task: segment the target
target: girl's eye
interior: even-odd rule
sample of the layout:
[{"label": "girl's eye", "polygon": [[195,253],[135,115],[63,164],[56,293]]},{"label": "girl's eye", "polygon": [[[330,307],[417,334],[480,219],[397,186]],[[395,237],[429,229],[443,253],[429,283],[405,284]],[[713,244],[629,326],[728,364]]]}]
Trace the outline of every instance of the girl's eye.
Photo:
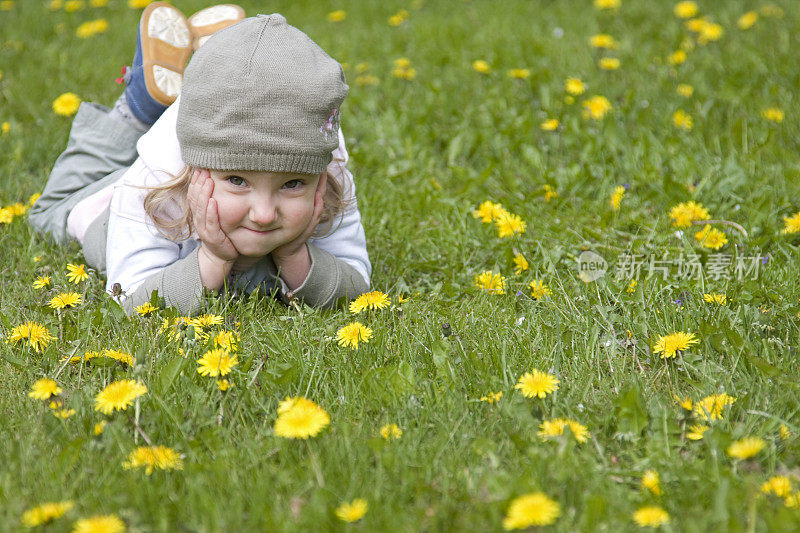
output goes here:
[{"label": "girl's eye", "polygon": [[290,189],[294,189],[301,186],[303,183],[303,181],[299,179],[295,179],[287,182],[283,185],[283,188]]},{"label": "girl's eye", "polygon": [[232,185],[237,186],[241,186],[245,184],[245,183],[244,179],[238,176],[229,176],[227,179]]}]

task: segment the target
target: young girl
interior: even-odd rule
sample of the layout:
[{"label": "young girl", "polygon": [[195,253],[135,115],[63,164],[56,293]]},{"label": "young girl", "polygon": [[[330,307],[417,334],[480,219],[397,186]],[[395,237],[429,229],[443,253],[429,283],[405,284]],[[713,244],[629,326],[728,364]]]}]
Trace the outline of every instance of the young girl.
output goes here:
[{"label": "young girl", "polygon": [[[45,189],[29,214],[32,227],[60,242],[75,238],[82,244],[87,263],[107,275],[109,290],[118,284],[127,313],[150,300],[153,290],[184,314],[200,311],[203,290],[235,289],[248,293],[259,287],[276,292],[285,302],[297,297],[312,306],[330,307],[342,298],[351,299],[369,290],[370,265],[351,175],[345,167],[348,158],[339,124],[340,106],[348,91],[341,65],[326,54],[310,38],[276,14],[245,18],[239,6],[225,5],[210,7],[188,18],[172,5],[155,2],[145,9],[140,22],[133,67],[125,73],[126,90],[111,110],[95,104],[82,104],[72,126],[67,147],[57,161]],[[183,68],[193,48],[197,49],[184,73]]]}]

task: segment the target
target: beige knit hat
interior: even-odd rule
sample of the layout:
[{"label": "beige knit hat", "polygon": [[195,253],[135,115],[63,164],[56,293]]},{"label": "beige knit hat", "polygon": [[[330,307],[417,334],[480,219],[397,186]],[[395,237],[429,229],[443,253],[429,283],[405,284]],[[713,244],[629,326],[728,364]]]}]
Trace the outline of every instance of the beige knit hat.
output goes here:
[{"label": "beige knit hat", "polygon": [[248,18],[216,33],[195,53],[185,71],[177,119],[177,133],[183,160],[187,165],[216,170],[246,170],[318,174],[325,170],[338,144],[340,107],[349,90],[342,67],[305,34],[287,23],[283,15],[273,14]]}]

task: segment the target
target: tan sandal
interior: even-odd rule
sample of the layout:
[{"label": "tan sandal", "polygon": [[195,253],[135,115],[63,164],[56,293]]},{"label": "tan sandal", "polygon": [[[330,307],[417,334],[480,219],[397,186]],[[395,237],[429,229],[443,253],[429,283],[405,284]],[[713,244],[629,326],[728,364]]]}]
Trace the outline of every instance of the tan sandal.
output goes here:
[{"label": "tan sandal", "polygon": [[193,14],[188,20],[189,27],[192,35],[192,46],[195,51],[201,46],[215,33],[244,19],[246,16],[244,9],[237,5],[233,4],[220,4],[214,6],[208,7]]},{"label": "tan sandal", "polygon": [[153,2],[146,7],[140,20],[139,34],[143,74],[147,90],[154,100],[164,105],[171,105],[179,94],[181,89],[184,69],[192,52],[192,37],[186,17],[179,9],[163,2]]}]

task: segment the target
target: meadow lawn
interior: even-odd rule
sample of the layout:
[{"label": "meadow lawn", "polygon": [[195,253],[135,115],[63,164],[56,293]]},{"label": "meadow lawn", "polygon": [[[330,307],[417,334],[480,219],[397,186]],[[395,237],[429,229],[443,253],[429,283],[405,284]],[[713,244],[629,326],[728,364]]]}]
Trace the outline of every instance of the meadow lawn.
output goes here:
[{"label": "meadow lawn", "polygon": [[[103,532],[122,524],[130,531],[494,531],[540,524],[554,531],[634,531],[647,524],[669,531],[788,531],[800,529],[798,346],[800,318],[800,190],[798,89],[800,85],[800,12],[791,1],[699,1],[696,6],[646,0],[429,0],[239,1],[249,14],[280,12],[344,65],[350,91],[341,116],[373,268],[372,285],[389,299],[359,313],[284,306],[265,294],[230,300],[210,298],[204,323],[180,318],[169,308],[127,318],[110,295],[99,272],[73,284],[66,266],[84,264],[79,245],[55,246],[32,232],[24,214],[66,144],[71,121],[69,97],[52,106],[63,93],[110,106],[122,90],[113,80],[131,60],[140,10],[123,1],[4,0],[0,2],[0,286],[0,532],[51,519],[40,531],[92,531],[86,518],[114,515]],[[317,403],[315,436],[295,440],[276,428],[279,408],[291,414],[299,396]],[[106,410],[100,392],[121,379],[144,385],[147,392]],[[337,342],[340,330],[356,321],[373,332],[355,348]],[[228,376],[202,375],[219,369],[197,362],[203,357],[228,357]],[[205,0],[173,0],[187,15],[208,5]],[[72,292],[81,296],[74,307],[53,298]],[[44,378],[54,380],[61,392],[53,399],[48,392]],[[349,510],[339,507],[358,498],[367,503]]]}]

